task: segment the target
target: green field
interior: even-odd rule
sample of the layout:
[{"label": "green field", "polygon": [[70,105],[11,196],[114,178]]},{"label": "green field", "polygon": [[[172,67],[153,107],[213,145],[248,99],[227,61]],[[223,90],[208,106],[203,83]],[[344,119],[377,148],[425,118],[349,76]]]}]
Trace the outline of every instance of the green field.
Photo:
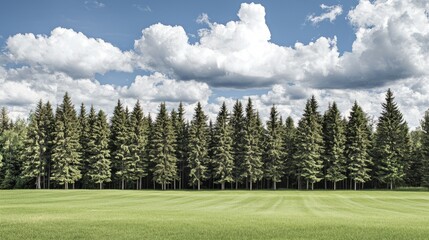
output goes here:
[{"label": "green field", "polygon": [[13,190],[0,192],[0,239],[179,239],[357,239],[429,239],[429,192],[371,191],[276,191],[200,191],[162,191],[78,190]]}]

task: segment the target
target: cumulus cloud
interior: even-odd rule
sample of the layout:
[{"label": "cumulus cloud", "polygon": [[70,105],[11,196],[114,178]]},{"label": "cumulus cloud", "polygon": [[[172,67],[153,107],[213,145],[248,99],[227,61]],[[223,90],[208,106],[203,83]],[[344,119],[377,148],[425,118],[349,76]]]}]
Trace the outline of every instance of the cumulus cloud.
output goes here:
[{"label": "cumulus cloud", "polygon": [[121,71],[130,72],[133,70],[131,60],[131,53],[127,52],[123,52],[118,48],[107,42],[101,39],[90,38],[79,32],[69,29],[58,27],[51,32],[50,36],[42,35],[35,35],[31,33],[23,34],[19,34],[9,37],[6,42],[6,55],[13,61],[17,63],[27,64],[30,66],[43,68],[52,72],[63,72],[74,77],[92,77],[97,73],[103,74],[109,71]]},{"label": "cumulus cloud", "polygon": [[320,5],[320,6],[322,10],[325,10],[325,12],[320,15],[315,15],[313,14],[308,16],[307,19],[309,21],[316,25],[317,24],[325,20],[329,20],[332,23],[337,17],[343,13],[343,10],[341,5],[336,5],[330,6],[323,4]]}]

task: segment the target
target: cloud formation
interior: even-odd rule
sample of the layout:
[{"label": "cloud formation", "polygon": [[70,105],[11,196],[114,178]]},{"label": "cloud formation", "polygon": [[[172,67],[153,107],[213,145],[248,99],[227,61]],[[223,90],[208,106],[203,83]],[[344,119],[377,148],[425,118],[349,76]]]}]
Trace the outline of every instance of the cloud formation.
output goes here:
[{"label": "cloud formation", "polygon": [[313,14],[308,16],[307,19],[308,21],[312,22],[312,24],[316,25],[321,22],[325,20],[329,20],[332,23],[337,17],[343,13],[343,10],[341,5],[336,5],[330,6],[323,4],[320,5],[320,6],[322,10],[325,10],[325,12],[320,15],[315,15]]},{"label": "cloud formation", "polygon": [[103,74],[109,71],[122,71],[129,72],[133,71],[131,59],[132,54],[129,52],[123,52],[118,48],[107,42],[101,39],[90,38],[79,32],[69,29],[59,27],[52,30],[50,36],[42,35],[35,35],[31,33],[23,34],[19,34],[9,37],[6,42],[7,56],[14,62],[21,64],[26,64],[30,66],[42,68],[52,72],[63,72],[73,77],[79,78],[82,77],[92,77],[97,73]]}]

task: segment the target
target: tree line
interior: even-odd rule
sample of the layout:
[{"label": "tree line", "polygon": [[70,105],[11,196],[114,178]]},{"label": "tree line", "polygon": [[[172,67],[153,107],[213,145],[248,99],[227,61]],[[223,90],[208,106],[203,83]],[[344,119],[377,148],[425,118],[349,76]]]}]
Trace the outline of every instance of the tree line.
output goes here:
[{"label": "tree line", "polygon": [[131,111],[119,100],[109,121],[106,113],[91,106],[88,112],[83,103],[77,112],[69,95],[65,94],[62,103],[54,110],[49,102],[40,101],[26,120],[10,121],[5,107],[0,111],[0,189],[23,188],[55,188],[163,189],[273,189],[284,188],[307,189],[334,189],[394,188],[400,186],[429,186],[429,111],[424,114],[420,128],[410,132],[389,88],[378,120],[375,125],[355,101],[348,117],[342,117],[334,101],[322,115],[314,96],[307,100],[303,114],[296,125],[291,117],[283,120],[274,104],[271,109],[268,121],[264,124],[249,97],[245,105],[237,99],[231,113],[223,103],[214,122],[208,119],[200,103],[196,105],[192,120],[186,122],[184,108],[181,102],[177,109],[167,110],[165,103],[161,103],[156,117],[145,115],[138,100]]}]

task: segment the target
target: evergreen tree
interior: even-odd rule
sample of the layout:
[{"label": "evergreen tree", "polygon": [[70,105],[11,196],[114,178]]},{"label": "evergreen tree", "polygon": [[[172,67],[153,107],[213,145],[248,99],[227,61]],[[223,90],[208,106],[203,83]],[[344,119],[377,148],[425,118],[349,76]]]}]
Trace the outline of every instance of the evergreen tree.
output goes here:
[{"label": "evergreen tree", "polygon": [[89,130],[89,137],[87,145],[88,147],[87,154],[88,152],[88,168],[87,173],[92,182],[99,185],[99,189],[103,189],[103,183],[111,181],[111,165],[109,149],[109,127],[105,113],[101,110],[95,115],[95,109],[91,105],[90,113],[88,118]]},{"label": "evergreen tree", "polygon": [[111,121],[110,142],[110,147],[112,167],[112,174],[119,178],[121,185],[121,189],[125,189],[125,182],[126,178],[125,167],[125,162],[129,161],[130,155],[128,144],[129,142],[129,131],[127,127],[128,116],[120,100],[118,100],[117,104],[114,111]]},{"label": "evergreen tree", "polygon": [[233,169],[234,165],[232,153],[232,128],[229,122],[229,116],[228,111],[224,102],[221,107],[216,120],[213,140],[213,159],[215,174],[215,178],[217,179],[217,183],[221,183],[221,189],[224,190],[226,182],[233,182]]},{"label": "evergreen tree", "polygon": [[262,169],[263,165],[262,161],[261,156],[260,130],[258,126],[258,118],[253,107],[251,99],[249,97],[248,102],[246,109],[246,114],[244,130],[245,130],[244,139],[244,149],[243,161],[241,164],[242,171],[241,172],[241,176],[249,185],[249,189],[252,190],[253,186],[251,184],[262,178],[263,173]]},{"label": "evergreen tree", "polygon": [[293,120],[290,116],[286,119],[283,134],[283,156],[286,175],[287,181],[287,188],[289,188],[289,180],[291,176],[298,177],[297,172],[297,164],[294,158],[293,159],[294,153],[294,147],[295,142],[296,130],[295,125]]},{"label": "evergreen tree", "polygon": [[325,178],[325,190],[326,188],[326,180],[333,182],[333,189],[336,190],[336,183],[346,178],[346,166],[344,154],[345,142],[345,138],[343,124],[343,120],[340,115],[340,113],[335,102],[333,102],[332,106],[329,107],[324,116],[323,127],[324,153],[323,154],[324,166],[326,170],[324,178]]},{"label": "evergreen tree", "polygon": [[369,154],[370,144],[368,126],[368,121],[366,115],[356,101],[352,108],[346,130],[346,136],[345,155],[347,160],[347,164],[349,173],[351,179],[354,183],[354,189],[357,190],[357,183],[361,183],[363,184],[371,178],[369,174],[370,170],[369,166],[371,162]]},{"label": "evergreen tree", "polygon": [[282,152],[282,148],[283,144],[282,140],[282,124],[279,118],[277,110],[274,104],[271,109],[269,119],[267,122],[267,136],[265,152],[265,174],[268,180],[271,180],[273,183],[273,189],[276,190],[277,188],[277,182],[281,182],[281,178],[283,177],[284,173],[284,164]]},{"label": "evergreen tree", "polygon": [[10,129],[11,127],[11,122],[8,115],[7,109],[4,107],[3,106],[0,112],[0,134],[1,134],[5,131]]},{"label": "evergreen tree", "polygon": [[[87,173],[89,161],[88,143],[89,141],[89,121],[86,110],[85,106],[82,102],[80,109],[78,117],[78,121],[79,141],[80,147],[79,151],[80,153],[81,171],[82,177],[81,182],[83,187],[86,188],[88,187],[90,183],[90,179]],[[93,110],[91,118],[94,119],[96,115],[94,109],[91,110]]]},{"label": "evergreen tree", "polygon": [[301,178],[306,179],[306,188],[309,189],[309,183],[311,183],[311,189],[313,189],[315,183],[321,180],[320,176],[323,165],[321,158],[323,140],[322,137],[322,128],[320,124],[320,115],[317,111],[317,102],[315,101],[313,95],[312,99],[307,101],[303,116],[298,123],[297,134],[295,139],[296,147],[294,155],[294,158],[297,163],[298,185],[299,189],[301,186]]},{"label": "evergreen tree", "polygon": [[56,181],[61,185],[64,185],[65,189],[68,189],[68,184],[72,182],[73,186],[75,182],[81,178],[80,165],[79,158],[80,160],[79,151],[80,147],[79,140],[79,134],[78,123],[75,109],[67,92],[64,96],[62,104],[57,108],[55,126],[55,132],[54,145],[52,157],[53,164],[52,179]]},{"label": "evergreen tree", "polygon": [[241,170],[242,170],[241,165],[244,161],[244,146],[245,128],[244,130],[245,124],[245,120],[244,116],[243,109],[241,102],[237,100],[233,107],[233,110],[230,122],[232,129],[233,134],[232,135],[233,143],[232,148],[234,165],[233,170],[233,178],[235,182],[235,188],[238,189],[238,183],[240,182],[242,173]]},{"label": "evergreen tree", "polygon": [[409,153],[409,140],[407,123],[403,119],[402,114],[395,103],[392,91],[389,89],[386,94],[386,102],[382,104],[383,109],[377,125],[377,129],[375,139],[375,156],[377,163],[377,167],[376,171],[377,177],[381,182],[386,183],[393,189],[395,183],[401,182],[403,180],[407,166],[406,160]]},{"label": "evergreen tree", "polygon": [[188,165],[190,169],[190,183],[193,187],[197,183],[197,189],[200,190],[201,182],[206,179],[207,175],[208,155],[208,134],[207,117],[203,112],[201,104],[198,101],[195,111],[192,122],[191,123],[189,135],[189,154]]},{"label": "evergreen tree", "polygon": [[426,174],[424,161],[426,157],[422,154],[423,146],[422,141],[424,133],[419,126],[418,128],[410,132],[410,154],[408,162],[409,162],[409,166],[405,173],[405,182],[407,186],[413,186],[417,187],[422,186],[422,177]]},{"label": "evergreen tree", "polygon": [[49,101],[44,105],[43,109],[43,113],[44,112],[41,126],[40,126],[43,132],[44,138],[44,158],[46,162],[45,167],[44,179],[45,178],[44,184],[49,190],[50,186],[50,182],[52,165],[52,158],[53,146],[55,135],[55,117],[50,103]]},{"label": "evergreen tree", "polygon": [[186,125],[184,117],[185,111],[182,103],[181,101],[178,108],[177,117],[173,121],[173,125],[176,137],[176,144],[175,142],[176,150],[177,165],[178,173],[179,184],[179,188],[180,190],[184,186],[185,170],[187,155],[187,138]]},{"label": "evergreen tree", "polygon": [[172,123],[170,118],[167,112],[165,103],[161,103],[159,112],[153,127],[152,143],[153,145],[151,150],[150,157],[151,161],[153,161],[153,176],[154,180],[162,186],[162,190],[166,190],[166,185],[174,181],[177,175],[176,157],[175,153],[174,138],[174,132]]},{"label": "evergreen tree", "polygon": [[23,177],[36,178],[36,188],[41,190],[42,184],[42,177],[44,174],[46,162],[45,157],[45,149],[46,145],[44,141],[45,141],[45,133],[42,128],[43,124],[43,104],[41,100],[40,100],[36,108],[35,112],[30,114],[29,124],[27,128],[27,137],[25,141],[25,159],[22,173]]},{"label": "evergreen tree", "polygon": [[142,178],[147,176],[147,169],[148,165],[147,160],[145,154],[147,142],[147,135],[146,125],[144,119],[143,111],[139,101],[137,101],[131,114],[130,127],[131,127],[130,138],[131,142],[130,149],[131,158],[127,165],[128,165],[127,169],[130,173],[130,177],[134,180],[139,180],[137,183],[137,189],[142,189]]},{"label": "evergreen tree", "polygon": [[429,187],[429,110],[427,111],[426,111],[422,121],[421,122],[421,127],[423,132],[422,134],[421,143],[422,147],[421,148],[422,162],[422,166],[421,181],[423,186]]},{"label": "evergreen tree", "polygon": [[215,127],[211,119],[209,121],[207,139],[208,151],[207,172],[207,177],[209,184],[209,188],[214,188],[216,171],[215,168],[216,168],[215,157],[215,144],[216,146],[215,139]]}]

